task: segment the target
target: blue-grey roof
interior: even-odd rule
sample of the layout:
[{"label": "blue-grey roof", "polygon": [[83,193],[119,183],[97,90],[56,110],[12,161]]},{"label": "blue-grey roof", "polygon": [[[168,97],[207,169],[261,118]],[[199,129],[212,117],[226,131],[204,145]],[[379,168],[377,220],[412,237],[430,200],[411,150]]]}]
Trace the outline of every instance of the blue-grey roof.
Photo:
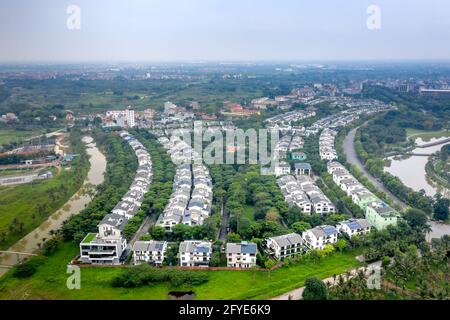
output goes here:
[{"label": "blue-grey roof", "polygon": [[303,170],[311,170],[311,165],[308,163],[298,162],[294,164],[294,168],[296,169]]},{"label": "blue-grey roof", "polygon": [[332,226],[325,226],[322,228],[325,233],[329,236],[329,235],[336,234],[337,232],[336,228]]},{"label": "blue-grey roof", "polygon": [[254,243],[243,243],[245,242],[241,243],[241,252],[244,253],[252,254],[256,254],[257,250],[257,245]]}]

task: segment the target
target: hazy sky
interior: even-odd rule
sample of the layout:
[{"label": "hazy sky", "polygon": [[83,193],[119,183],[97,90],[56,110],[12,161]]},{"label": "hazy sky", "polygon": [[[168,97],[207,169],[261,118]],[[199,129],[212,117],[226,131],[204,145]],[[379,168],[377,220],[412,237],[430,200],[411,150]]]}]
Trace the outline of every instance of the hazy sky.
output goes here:
[{"label": "hazy sky", "polygon": [[[450,1],[442,0],[225,0],[0,0],[0,61],[151,61],[184,60],[353,60],[378,59],[450,59]],[[369,30],[366,25],[367,7],[376,3],[381,9],[381,30]],[[81,8],[81,30],[69,30],[65,24],[69,16],[66,12],[67,6],[73,4]]]}]

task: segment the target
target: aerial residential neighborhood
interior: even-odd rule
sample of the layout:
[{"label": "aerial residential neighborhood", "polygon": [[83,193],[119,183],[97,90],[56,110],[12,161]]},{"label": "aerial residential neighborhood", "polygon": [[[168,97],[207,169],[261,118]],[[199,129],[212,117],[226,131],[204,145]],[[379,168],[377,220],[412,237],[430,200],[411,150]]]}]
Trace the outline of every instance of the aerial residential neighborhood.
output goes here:
[{"label": "aerial residential neighborhood", "polygon": [[[5,0],[0,3],[0,315],[7,320],[8,307],[17,316],[27,311],[44,316],[73,314],[100,318],[143,316],[183,319],[300,318],[311,312],[312,317],[407,317],[416,310],[446,314],[450,297],[450,49],[449,4],[445,1],[329,1],[238,1],[212,0],[97,1]],[[41,300],[53,300],[51,308]]]}]

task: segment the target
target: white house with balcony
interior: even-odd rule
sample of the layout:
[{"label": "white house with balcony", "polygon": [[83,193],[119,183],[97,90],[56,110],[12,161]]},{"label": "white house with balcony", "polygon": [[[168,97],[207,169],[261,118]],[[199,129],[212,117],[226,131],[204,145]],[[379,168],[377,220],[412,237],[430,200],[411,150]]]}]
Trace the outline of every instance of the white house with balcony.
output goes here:
[{"label": "white house with balcony", "polygon": [[208,267],[212,252],[212,243],[209,241],[188,240],[180,243],[179,250],[179,256],[180,266],[193,267]]},{"label": "white house with balcony", "polygon": [[336,227],[339,232],[344,234],[351,238],[352,237],[356,235],[358,236],[362,236],[370,232],[372,227],[368,220],[366,219],[348,219],[350,220],[341,221]]},{"label": "white house with balcony", "polygon": [[314,228],[304,231],[302,235],[305,245],[309,249],[316,249],[323,250],[327,244],[335,244],[337,241],[339,233],[337,229],[333,226],[326,225],[322,226],[318,226]]},{"label": "white house with balcony", "polygon": [[155,265],[160,265],[163,263],[168,244],[166,241],[159,241],[152,240],[148,241],[136,241],[133,246],[133,254],[134,264],[138,264],[144,262],[149,263]]},{"label": "white house with balcony", "polygon": [[282,260],[288,257],[303,253],[303,239],[299,234],[295,233],[288,234],[274,237],[267,238],[265,241],[265,245],[269,254],[278,260]]},{"label": "white house with balcony", "polygon": [[247,268],[256,267],[257,244],[243,241],[240,243],[227,243],[226,250],[227,266],[233,268]]}]

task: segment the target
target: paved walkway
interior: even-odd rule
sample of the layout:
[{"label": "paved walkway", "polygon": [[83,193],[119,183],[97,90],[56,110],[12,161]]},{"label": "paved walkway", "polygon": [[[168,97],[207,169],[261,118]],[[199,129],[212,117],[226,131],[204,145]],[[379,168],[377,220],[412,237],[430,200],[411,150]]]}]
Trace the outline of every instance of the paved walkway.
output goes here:
[{"label": "paved walkway", "polygon": [[[301,287],[296,289],[295,289],[279,296],[273,298],[270,300],[300,300],[302,297],[303,292],[305,287]],[[332,287],[338,283],[339,279],[339,275],[334,278],[335,277],[331,277],[323,279],[321,280],[325,283],[329,283]],[[364,267],[360,267],[362,268],[356,268],[349,271],[351,276],[350,277],[350,278],[355,275],[356,275],[359,270],[364,269]],[[377,261],[368,265],[369,266],[376,267],[374,266],[380,267],[381,265],[381,261]],[[342,276],[346,276],[347,274],[346,272],[345,274],[341,274]],[[347,276],[343,278],[347,280]]]},{"label": "paved walkway", "polygon": [[351,130],[347,135],[344,140],[343,147],[345,155],[346,153],[347,160],[350,164],[355,165],[371,182],[374,186],[385,193],[393,202],[395,204],[399,206],[404,209],[408,206],[404,202],[399,199],[394,195],[379,181],[375,177],[370,174],[361,162],[358,157],[355,148],[354,143],[356,132],[359,128],[358,127]]}]

